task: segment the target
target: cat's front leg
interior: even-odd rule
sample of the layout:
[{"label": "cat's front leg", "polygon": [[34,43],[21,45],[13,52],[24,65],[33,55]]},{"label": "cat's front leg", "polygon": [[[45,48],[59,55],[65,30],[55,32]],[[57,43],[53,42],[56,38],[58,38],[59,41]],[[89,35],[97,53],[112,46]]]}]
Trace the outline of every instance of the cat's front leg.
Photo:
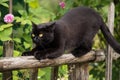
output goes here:
[{"label": "cat's front leg", "polygon": [[48,58],[46,57],[46,53],[43,51],[37,51],[34,53],[34,57],[39,60],[44,59]]},{"label": "cat's front leg", "polygon": [[63,54],[62,52],[58,53],[60,52],[54,52],[49,54],[48,55],[47,53],[46,58],[51,59],[53,59],[59,57]]},{"label": "cat's front leg", "polygon": [[46,58],[51,59],[53,59],[61,56],[64,52],[64,50],[62,49],[57,49],[59,50],[52,49],[54,50],[46,54]]},{"label": "cat's front leg", "polygon": [[28,52],[24,52],[23,51],[22,56],[32,56],[34,54],[30,51],[26,51]]},{"label": "cat's front leg", "polygon": [[37,59],[39,60],[47,58],[46,57],[46,53],[44,51],[40,51],[36,50],[38,51],[30,51],[24,52],[23,51],[22,56],[33,56]]},{"label": "cat's front leg", "polygon": [[23,56],[30,56],[34,55],[35,52],[38,51],[38,48],[36,47],[34,48],[30,51],[23,52],[22,55]]},{"label": "cat's front leg", "polygon": [[39,60],[44,59],[48,59],[46,58],[50,59],[53,59],[61,56],[64,52],[64,50],[60,49],[59,50],[53,49],[48,49],[45,51],[36,51],[34,54],[35,58]]},{"label": "cat's front leg", "polygon": [[61,56],[64,52],[65,43],[65,39],[61,36],[60,41],[59,39],[58,45],[55,45],[58,47],[55,47],[47,51],[48,52],[50,52],[46,54],[46,57],[50,59],[56,58]]},{"label": "cat's front leg", "polygon": [[[57,42],[58,43],[54,44],[56,46],[52,46],[49,48],[44,49],[46,50],[39,50],[39,51],[34,53],[35,58],[39,60],[49,58],[47,59],[51,59],[56,58],[60,56],[64,53],[65,39],[64,38],[60,38]],[[62,36],[61,35],[61,37],[62,37]]]}]

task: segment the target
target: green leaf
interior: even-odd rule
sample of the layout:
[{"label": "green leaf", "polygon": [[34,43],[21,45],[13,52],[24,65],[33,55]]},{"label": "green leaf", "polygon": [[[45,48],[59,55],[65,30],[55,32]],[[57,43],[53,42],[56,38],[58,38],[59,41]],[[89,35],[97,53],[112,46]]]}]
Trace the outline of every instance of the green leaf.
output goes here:
[{"label": "green leaf", "polygon": [[4,29],[3,33],[4,31],[4,35],[11,35],[12,33],[12,27],[10,27],[5,29]]},{"label": "green leaf", "polygon": [[16,57],[20,55],[20,52],[16,50],[14,50],[14,57]]},{"label": "green leaf", "polygon": [[31,21],[29,20],[25,20],[26,22],[26,24],[32,25]]},{"label": "green leaf", "polygon": [[32,18],[32,22],[37,23],[35,24],[39,24],[40,23],[40,19],[36,18]]},{"label": "green leaf", "polygon": [[3,31],[5,29],[2,27],[0,27],[0,31]]},{"label": "green leaf", "polygon": [[4,41],[9,40],[11,40],[11,37],[10,36],[12,32],[12,27],[8,27],[10,28],[7,28],[2,31],[0,31],[0,40]]},{"label": "green leaf", "polygon": [[[35,8],[39,7],[39,0],[30,0],[32,1],[29,0],[29,5],[30,7]],[[27,1],[28,0],[26,0],[26,1]]]},{"label": "green leaf", "polygon": [[17,22],[21,22],[22,26],[23,25],[27,24],[32,25],[31,21],[28,19],[23,18],[25,17],[15,17],[15,21]]},{"label": "green leaf", "polygon": [[9,1],[7,0],[1,0],[0,2],[3,3]]},{"label": "green leaf", "polygon": [[2,31],[6,28],[8,28],[14,25],[12,24],[5,24],[1,26],[0,27],[0,31]]},{"label": "green leaf", "polygon": [[3,6],[8,8],[9,7],[7,3],[3,3],[0,5],[4,5]]},{"label": "green leaf", "polygon": [[1,56],[3,52],[2,53],[3,49],[3,46],[0,46],[0,56]]},{"label": "green leaf", "polygon": [[18,17],[13,18],[17,21],[15,22],[19,22],[23,21],[23,18],[19,17]]},{"label": "green leaf", "polygon": [[22,43],[24,44],[25,48],[29,48],[30,46],[30,44],[26,42]]},{"label": "green leaf", "polygon": [[23,16],[21,17],[27,17],[28,16],[26,11],[24,10],[20,10],[17,12],[21,13],[19,14]]},{"label": "green leaf", "polygon": [[28,3],[35,1],[36,0],[23,0]]},{"label": "green leaf", "polygon": [[30,34],[29,35],[27,34],[22,34],[25,36],[23,37],[24,39],[27,43],[31,43],[32,41]]},{"label": "green leaf", "polygon": [[19,38],[23,37],[23,32],[24,34],[23,29],[23,27],[21,26],[19,27],[15,30],[13,30],[13,33],[15,38]]},{"label": "green leaf", "polygon": [[18,71],[13,71],[13,80],[19,80],[18,76],[16,75],[18,75]]},{"label": "green leaf", "polygon": [[23,15],[25,11],[23,10],[19,10],[18,12],[22,15]]},{"label": "green leaf", "polygon": [[0,12],[0,18],[1,16],[1,10]]},{"label": "green leaf", "polygon": [[5,36],[0,39],[3,41],[12,40],[9,36]]},{"label": "green leaf", "polygon": [[16,42],[20,43],[21,42],[20,38],[14,38],[13,40]]},{"label": "green leaf", "polygon": [[45,75],[46,72],[41,69],[39,69],[39,73],[41,74],[38,75],[42,76]]}]

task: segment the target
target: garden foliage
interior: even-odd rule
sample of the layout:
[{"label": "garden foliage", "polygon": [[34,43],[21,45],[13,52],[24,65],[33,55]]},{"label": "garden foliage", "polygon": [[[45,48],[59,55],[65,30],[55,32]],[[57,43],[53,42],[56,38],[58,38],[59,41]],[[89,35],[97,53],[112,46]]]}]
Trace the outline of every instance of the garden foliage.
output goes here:
[{"label": "garden foliage", "polygon": [[[13,0],[13,8],[14,22],[12,23],[5,23],[3,19],[5,15],[9,13],[9,7],[8,2],[10,0],[0,0],[0,57],[2,57],[3,53],[3,45],[4,41],[11,40],[15,41],[14,42],[14,56],[21,56],[21,53],[24,51],[32,49],[33,45],[30,36],[32,27],[32,23],[31,22],[38,24],[46,22],[53,21],[59,19],[62,15],[63,17],[64,13],[73,8],[79,6],[88,6],[92,8],[93,8],[100,13],[106,23],[107,23],[107,19],[108,9],[110,2],[110,0],[63,0],[65,3],[65,7],[63,8],[60,7],[58,2],[62,0]],[[102,63],[96,63],[90,64],[91,66],[89,67],[90,71],[90,80],[104,80],[105,68],[105,63],[101,62]],[[114,35],[116,39],[120,42],[120,4],[117,3],[120,3],[120,1],[118,0],[114,0],[119,2],[115,2],[115,7],[116,9],[115,14]],[[26,70],[20,70],[18,71],[13,71],[13,76],[14,80],[29,80],[29,72]],[[101,49],[105,48],[105,41],[103,37],[100,32],[99,32],[97,36],[95,38],[93,49]],[[47,68],[43,69],[39,69],[38,78],[38,80],[50,80],[50,68]],[[113,80],[118,80],[120,73],[118,69],[120,69],[120,61],[118,60],[116,61],[114,61],[113,70]],[[65,78],[63,79],[66,80],[67,80],[68,75],[67,66],[61,66],[59,69],[59,79]],[[0,72],[0,80],[2,79],[2,76]]]}]

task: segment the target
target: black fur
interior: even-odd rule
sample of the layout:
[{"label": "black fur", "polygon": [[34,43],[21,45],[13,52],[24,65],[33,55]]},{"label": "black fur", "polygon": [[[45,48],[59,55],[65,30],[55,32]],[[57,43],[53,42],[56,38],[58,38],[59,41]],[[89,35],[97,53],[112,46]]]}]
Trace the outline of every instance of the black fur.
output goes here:
[{"label": "black fur", "polygon": [[[36,44],[36,47],[31,50],[32,51],[25,52],[21,55],[34,55],[37,59],[41,60],[40,59],[50,58],[49,59],[55,58],[60,56],[65,52],[63,51],[67,50],[72,53],[75,57],[77,57],[81,56],[85,54],[91,50],[94,37],[100,28],[107,41],[116,52],[120,53],[120,44],[118,44],[109,31],[102,19],[100,15],[92,9],[91,8],[83,7],[78,7],[76,8],[75,8],[66,13],[62,18],[54,22],[46,23],[38,25],[33,24],[33,27],[32,34],[34,34],[34,37],[32,37],[33,42]],[[42,33],[44,35],[38,35]],[[39,37],[42,36],[41,38]]]}]

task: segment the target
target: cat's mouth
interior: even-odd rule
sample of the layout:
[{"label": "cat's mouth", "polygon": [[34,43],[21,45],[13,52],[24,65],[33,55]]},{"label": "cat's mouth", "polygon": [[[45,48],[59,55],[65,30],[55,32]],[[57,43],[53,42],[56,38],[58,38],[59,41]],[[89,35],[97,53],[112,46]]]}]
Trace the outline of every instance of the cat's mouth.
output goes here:
[{"label": "cat's mouth", "polygon": [[37,45],[47,45],[51,42],[48,40],[42,41],[36,40],[37,41],[32,41]]}]

